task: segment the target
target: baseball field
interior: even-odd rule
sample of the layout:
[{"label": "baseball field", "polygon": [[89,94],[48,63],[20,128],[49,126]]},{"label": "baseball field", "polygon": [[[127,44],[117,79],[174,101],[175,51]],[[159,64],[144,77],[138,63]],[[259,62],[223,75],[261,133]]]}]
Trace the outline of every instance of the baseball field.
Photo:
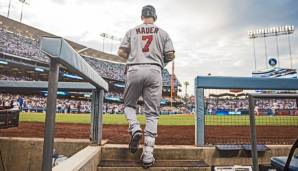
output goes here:
[{"label": "baseball field", "polygon": [[[242,116],[237,115],[229,116],[206,115],[205,119],[206,125],[231,126],[249,125],[249,119],[248,115]],[[256,121],[257,125],[285,126],[298,126],[298,116],[257,116]],[[161,115],[159,119],[159,125],[186,126],[195,124],[195,119],[194,115],[190,114],[180,114],[178,115]],[[90,124],[90,114],[57,114],[56,118],[56,122],[61,123],[71,123]],[[103,124],[120,125],[127,125],[126,117],[122,114],[103,114]],[[20,118],[20,122],[44,122],[45,118],[45,114],[41,113],[21,113]],[[145,124],[145,115],[138,115],[138,118],[141,124]]]},{"label": "baseball field", "polygon": [[[205,120],[206,124],[204,132],[205,132],[205,140],[206,144],[245,144],[250,142],[249,117],[236,115],[232,116],[224,116],[206,115]],[[271,144],[292,144],[298,136],[298,116],[256,116],[257,126],[257,139],[258,143]],[[157,144],[162,145],[194,145],[195,136],[195,119],[194,115],[188,114],[182,115],[161,115],[159,120]],[[56,120],[55,135],[56,138],[71,138],[88,139],[90,136],[90,114],[57,114]],[[0,136],[7,137],[44,137],[44,127],[45,113],[21,113],[19,127],[15,128],[5,129],[0,129]],[[127,131],[127,123],[124,115],[104,114],[103,117],[103,139],[107,139],[109,143],[122,144],[128,144],[130,137]],[[145,115],[137,115],[142,125],[145,123]]]}]

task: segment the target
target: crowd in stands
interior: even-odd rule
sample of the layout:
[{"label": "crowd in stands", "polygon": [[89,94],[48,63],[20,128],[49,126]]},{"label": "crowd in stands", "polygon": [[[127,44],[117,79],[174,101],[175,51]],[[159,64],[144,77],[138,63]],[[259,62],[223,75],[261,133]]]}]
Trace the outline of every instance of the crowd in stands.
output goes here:
[{"label": "crowd in stands", "polygon": [[[6,109],[18,107],[21,110],[25,112],[46,112],[46,102],[47,98],[42,96],[32,95],[15,95],[6,93],[2,93],[0,96],[0,108],[6,108]],[[57,113],[63,113],[67,114],[72,113],[91,113],[91,100],[81,100],[62,98],[57,98]],[[104,103],[103,110],[104,113],[117,114],[123,114],[124,110],[124,103]],[[172,114],[191,113],[185,107],[161,107],[161,114]],[[137,105],[137,114],[144,114],[144,107],[141,105]],[[110,96],[114,96],[118,94],[110,94]]]},{"label": "crowd in stands", "polygon": [[172,99],[172,98],[167,96],[163,96],[162,99],[166,101],[171,102],[171,101],[175,103],[178,102],[182,103],[182,99],[178,96],[177,96]]},{"label": "crowd in stands", "polygon": [[256,103],[259,108],[264,109],[272,109],[270,108],[277,109],[297,109],[296,102],[296,100],[294,99],[273,99],[271,100],[258,100],[257,103]]},{"label": "crowd in stands", "polygon": [[[9,31],[0,27],[0,52],[2,52],[42,62],[48,63],[49,61],[48,57],[42,53],[39,49],[39,44],[38,40],[23,35],[18,33]],[[37,96],[21,96],[7,95],[0,94],[0,106],[4,107],[19,106],[23,111],[38,112],[44,112],[46,104],[46,98]],[[102,77],[110,80],[125,81],[125,65],[121,63],[117,63],[106,61],[91,57],[87,56],[82,56]],[[90,112],[90,102],[85,100],[77,100],[63,99],[59,98],[57,101],[57,112],[62,113],[81,113]],[[108,113],[123,113],[124,104],[115,103],[111,102],[105,104],[104,111]],[[33,79],[29,77],[22,75],[18,76],[6,75],[0,74],[0,80],[12,80],[16,81],[23,80],[32,81]],[[169,114],[185,112],[185,109],[179,107],[175,108],[164,107],[160,110],[165,114]],[[163,77],[163,86],[170,86],[171,82],[171,76],[166,68],[162,73]],[[114,99],[122,101],[123,97],[123,93],[111,92],[106,93],[106,98]],[[141,106],[138,106],[137,109],[138,113],[143,113],[145,109]],[[168,97],[163,97],[163,101],[168,102],[170,101]],[[179,84],[178,80],[175,80],[175,85]],[[179,99],[175,99],[174,102],[182,101]]]},{"label": "crowd in stands", "polygon": [[48,62],[48,58],[43,54],[41,52],[39,49],[39,45],[38,41],[35,40],[27,37],[22,36],[22,35],[10,32],[0,28],[0,51],[3,52],[15,55],[22,57],[25,57],[37,60],[44,62]]},{"label": "crowd in stands", "polygon": [[113,92],[108,92],[104,94],[106,95],[104,96],[109,97],[113,97],[116,98],[114,97],[118,98],[123,99],[123,93]]},{"label": "crowd in stands", "polygon": [[85,59],[95,70],[99,72],[99,73],[102,77],[107,78],[114,80],[124,81],[125,79],[124,77],[125,65],[120,63],[114,63],[101,60],[96,59],[91,57],[85,57]]},{"label": "crowd in stands", "polygon": [[[27,112],[45,112],[46,108],[46,97],[39,96],[33,95],[26,95],[26,96],[7,94],[0,94],[0,107],[9,109],[7,108],[19,107],[22,111]],[[67,114],[72,113],[90,113],[91,111],[91,104],[90,100],[77,100],[61,98],[57,98],[57,113],[63,113]],[[124,108],[122,104],[106,103],[105,103],[103,107],[105,113],[123,113],[123,108]]]},{"label": "crowd in stands", "polygon": [[[45,112],[46,108],[46,97],[37,96],[33,95],[22,96],[9,94],[0,94],[0,105],[4,108],[15,107],[15,106],[19,107],[22,111],[29,112]],[[82,113],[91,112],[90,107],[91,103],[88,101],[77,100],[63,99],[57,99],[57,112],[60,113]]]},{"label": "crowd in stands", "polygon": [[[208,110],[235,110],[233,111],[248,109],[249,104],[247,98],[236,99],[234,98],[207,98],[206,101]],[[296,99],[263,99],[261,100],[256,100],[256,106],[260,109],[297,109],[296,103]]]},{"label": "crowd in stands", "polygon": [[[10,54],[16,55],[22,57],[28,58],[43,62],[49,62],[49,60],[39,49],[39,43],[37,40],[27,37],[5,30],[0,27],[0,52],[4,52]],[[121,63],[117,63],[100,60],[96,58],[83,56],[86,61],[103,77],[107,79],[113,80],[124,81],[126,76],[124,74],[125,70],[125,65]],[[170,76],[169,71],[165,69],[162,74],[163,74],[163,86],[170,86]],[[179,84],[178,80],[175,80],[175,85]]]},{"label": "crowd in stands", "polygon": [[[45,112],[46,108],[46,97],[39,96],[33,95],[28,95],[24,96],[2,93],[0,96],[0,108],[12,108],[18,106],[22,111],[29,112]],[[206,103],[208,112],[212,113],[212,111],[219,110],[239,111],[248,109],[248,100],[244,98],[243,99],[219,98],[207,98]],[[57,98],[57,113],[91,113],[91,104],[90,100],[81,100],[62,98]],[[296,104],[296,100],[290,99],[270,99],[266,100],[257,100],[256,103],[257,108],[261,110],[288,109],[297,109]],[[186,106],[182,104],[174,107],[165,106],[161,106],[160,110],[161,114],[183,114],[192,113],[193,109]],[[104,113],[111,113],[116,114],[123,113],[124,109],[123,103],[114,103],[110,102],[104,104]],[[144,113],[144,107],[141,105],[137,105],[137,113]],[[110,93],[106,96],[123,96],[120,94],[114,93]]]},{"label": "crowd in stands", "polygon": [[192,112],[191,110],[182,105],[174,107],[166,106],[162,106],[160,109],[160,113],[163,114],[167,115],[168,114],[191,114]]},{"label": "crowd in stands", "polygon": [[19,77],[12,76],[8,76],[1,74],[0,75],[0,80],[4,80],[19,81],[32,81],[32,78],[24,76],[17,76]]}]

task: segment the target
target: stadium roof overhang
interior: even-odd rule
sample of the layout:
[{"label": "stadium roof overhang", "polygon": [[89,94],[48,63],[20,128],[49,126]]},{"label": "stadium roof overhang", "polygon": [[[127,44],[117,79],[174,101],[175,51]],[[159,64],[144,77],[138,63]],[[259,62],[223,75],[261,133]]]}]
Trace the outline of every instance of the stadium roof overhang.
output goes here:
[{"label": "stadium roof overhang", "polygon": [[[11,90],[20,90],[24,91],[41,90],[47,90],[48,88],[48,82],[46,81],[14,81],[0,80],[0,89]],[[58,90],[61,91],[66,91],[85,92],[90,92],[95,89],[96,89],[94,86],[89,83],[83,82],[59,82],[58,85]]]}]

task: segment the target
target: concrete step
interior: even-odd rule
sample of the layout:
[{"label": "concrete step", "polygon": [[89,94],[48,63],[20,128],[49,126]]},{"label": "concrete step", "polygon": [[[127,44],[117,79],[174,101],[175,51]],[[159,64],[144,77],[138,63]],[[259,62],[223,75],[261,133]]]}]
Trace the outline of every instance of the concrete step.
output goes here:
[{"label": "concrete step", "polygon": [[141,167],[98,167],[97,171],[210,171],[212,170],[208,167],[191,167],[193,168],[186,167],[182,168],[184,167],[152,167],[148,169],[144,169]]},{"label": "concrete step", "polygon": [[[193,146],[187,146],[179,145],[173,146],[169,145],[157,146],[159,145],[155,146],[154,155],[157,160],[204,160],[206,154],[207,153],[203,151],[203,149]],[[128,145],[111,144],[107,144],[102,147],[102,152],[101,159],[104,160],[139,160],[140,157],[142,153],[142,145],[137,152],[133,154],[129,152],[128,147]]]},{"label": "concrete step", "polygon": [[[159,167],[208,167],[208,166],[204,161],[186,160],[157,160],[154,165],[154,166]],[[115,167],[138,167],[142,165],[142,164],[140,160],[101,160],[99,166],[106,167],[112,166]]]},{"label": "concrete step", "polygon": [[[161,171],[166,171],[168,170],[172,171],[191,170],[206,171],[210,169],[209,168],[207,164],[203,161],[185,160],[157,160],[153,167],[152,167],[148,170]],[[102,160],[99,165],[98,170],[99,171],[108,171],[113,170],[118,171],[136,171],[143,170],[142,165],[142,163],[138,160]]]},{"label": "concrete step", "polygon": [[[230,166],[237,165],[252,165],[251,157],[244,152],[240,152],[234,156],[223,156],[214,146],[210,146],[198,147],[187,145],[155,145],[154,155],[157,161],[160,160],[189,160],[204,161],[210,166],[219,165],[217,166],[232,165]],[[128,145],[118,144],[105,144],[102,148],[101,155],[101,159],[104,160],[139,160],[142,152],[142,147],[140,147],[139,151],[134,154],[130,153],[128,149]],[[269,145],[270,151],[267,151],[263,154],[259,155],[259,164],[270,164],[271,157],[276,156],[287,156],[291,147],[290,145]]]}]

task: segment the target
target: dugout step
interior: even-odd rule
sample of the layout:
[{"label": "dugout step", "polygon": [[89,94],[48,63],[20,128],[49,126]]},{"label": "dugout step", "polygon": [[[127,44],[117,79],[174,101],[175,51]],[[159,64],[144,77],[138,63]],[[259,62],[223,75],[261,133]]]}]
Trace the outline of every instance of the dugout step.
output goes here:
[{"label": "dugout step", "polygon": [[[196,146],[178,145],[156,145],[154,151],[154,155],[157,160],[204,160],[204,151],[200,148],[194,147]],[[135,160],[133,161],[139,160],[140,157],[142,153],[142,149],[143,147],[142,145],[140,146],[138,151],[134,154],[131,153],[128,149],[128,145],[126,144],[105,144],[102,148],[102,152],[101,159],[104,160],[120,160],[124,161]]]},{"label": "dugout step", "polygon": [[[180,170],[194,170],[205,171],[210,170],[209,166],[204,161],[184,160],[156,160],[155,165],[148,170],[175,170],[179,171]],[[143,170],[141,161],[139,160],[101,160],[98,169],[98,171],[120,170],[118,171],[130,170],[134,171],[135,170]]]},{"label": "dugout step", "polygon": [[208,171],[212,170],[208,167],[194,167],[190,168],[184,167],[152,167],[148,169],[144,169],[141,167],[99,167],[98,166],[97,171],[145,171],[178,171]]}]

